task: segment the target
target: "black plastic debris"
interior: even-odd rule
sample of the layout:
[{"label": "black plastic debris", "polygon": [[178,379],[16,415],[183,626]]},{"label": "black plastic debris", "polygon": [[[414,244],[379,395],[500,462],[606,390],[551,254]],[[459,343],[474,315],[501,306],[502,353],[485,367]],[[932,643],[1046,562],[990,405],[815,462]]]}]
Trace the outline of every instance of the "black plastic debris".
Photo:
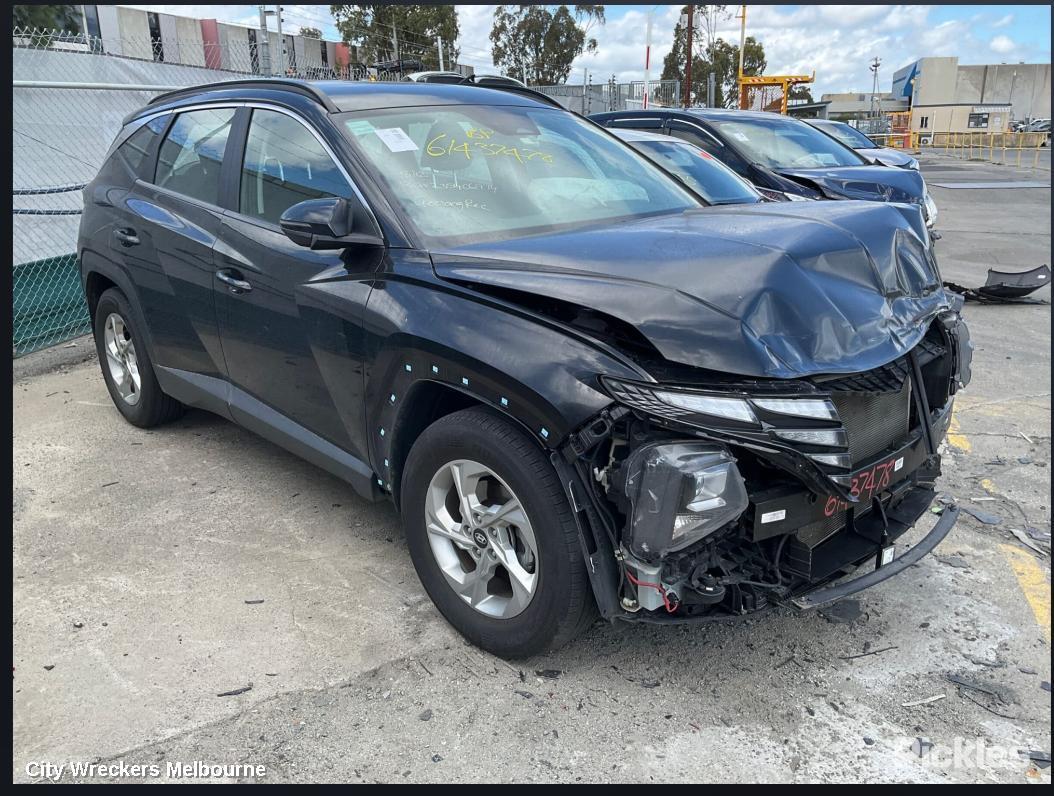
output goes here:
[{"label": "black plastic debris", "polygon": [[1002,521],[1001,516],[966,506],[962,506],[962,510],[969,514],[980,522],[990,525],[999,525]]},{"label": "black plastic debris", "polygon": [[1018,753],[1035,764],[1037,768],[1048,768],[1051,764],[1051,760],[1050,753],[1036,750],[1018,750]]},{"label": "black plastic debris", "polygon": [[949,282],[943,283],[946,288],[962,295],[965,299],[983,303],[1037,303],[1038,300],[1025,298],[1030,294],[1039,289],[1050,284],[1051,274],[1050,268],[1045,264],[1031,270],[1023,272],[1005,272],[989,269],[985,284],[977,288],[970,288]]},{"label": "black plastic debris", "polygon": [[249,682],[246,686],[228,691],[217,694],[218,697],[223,697],[239,695],[252,690],[253,686],[252,682]]},{"label": "black plastic debris", "polygon": [[851,624],[862,617],[863,612],[860,601],[854,600],[842,600],[820,610],[821,615],[829,622],[835,624]]}]

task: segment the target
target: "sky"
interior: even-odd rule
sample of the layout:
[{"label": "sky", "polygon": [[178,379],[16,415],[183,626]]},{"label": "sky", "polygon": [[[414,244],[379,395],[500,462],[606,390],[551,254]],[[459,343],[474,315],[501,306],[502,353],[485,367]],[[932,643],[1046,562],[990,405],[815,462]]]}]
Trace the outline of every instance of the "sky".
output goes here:
[{"label": "sky", "polygon": [[[1049,5],[747,5],[747,31],[764,45],[769,74],[817,74],[812,94],[871,90],[870,60],[880,57],[880,90],[889,91],[894,71],[922,56],[958,56],[961,63],[1048,63],[1051,59],[1051,14]],[[584,68],[589,70],[595,83],[608,80],[613,73],[620,82],[643,79],[646,19],[649,11],[653,14],[652,80],[661,74],[663,57],[669,52],[681,5],[606,5],[606,23],[589,31],[598,40],[598,52],[577,58],[568,82],[581,83]],[[461,61],[483,72],[495,72],[490,56],[490,33],[495,5],[459,5]],[[258,6],[235,5],[143,5],[135,7],[178,14],[258,25]],[[326,38],[338,38],[327,5],[284,5],[284,28],[294,32],[301,27],[318,27]],[[739,7],[729,5],[727,17],[718,23],[718,35],[736,44],[739,40],[739,20],[732,18]]]}]

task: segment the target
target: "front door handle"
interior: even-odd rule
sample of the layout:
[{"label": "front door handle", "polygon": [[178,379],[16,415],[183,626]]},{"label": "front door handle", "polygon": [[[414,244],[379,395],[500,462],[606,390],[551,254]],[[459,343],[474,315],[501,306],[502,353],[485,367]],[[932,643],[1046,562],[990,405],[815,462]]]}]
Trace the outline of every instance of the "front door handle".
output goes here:
[{"label": "front door handle", "polygon": [[249,282],[239,278],[236,273],[229,269],[223,269],[215,272],[218,279],[228,285],[231,292],[237,294],[249,292],[252,290],[252,286]]},{"label": "front door handle", "polygon": [[138,245],[140,242],[135,230],[131,228],[120,228],[114,230],[113,234],[116,239],[126,246]]}]

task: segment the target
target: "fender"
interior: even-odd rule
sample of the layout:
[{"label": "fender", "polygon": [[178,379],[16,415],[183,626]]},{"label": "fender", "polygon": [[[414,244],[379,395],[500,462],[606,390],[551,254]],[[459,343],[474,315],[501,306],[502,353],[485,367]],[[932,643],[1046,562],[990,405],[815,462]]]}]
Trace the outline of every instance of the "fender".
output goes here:
[{"label": "fender", "polygon": [[145,320],[132,280],[125,269],[107,257],[90,248],[84,247],[78,254],[82,288],[86,301],[88,297],[88,280],[90,275],[97,274],[114,283],[126,297],[135,315],[135,323],[145,343],[151,361],[156,362],[155,350],[149,327]]},{"label": "fender", "polygon": [[651,378],[625,357],[578,332],[487,295],[437,279],[430,269],[416,268],[413,277],[391,274],[377,281],[368,300],[364,320],[366,347],[365,397],[368,446],[373,467],[390,493],[399,463],[392,461],[392,433],[405,418],[400,414],[408,396],[422,383],[438,383],[502,412],[523,427],[547,451],[556,450],[571,432],[614,402],[600,387],[599,374],[635,374],[635,378]]}]

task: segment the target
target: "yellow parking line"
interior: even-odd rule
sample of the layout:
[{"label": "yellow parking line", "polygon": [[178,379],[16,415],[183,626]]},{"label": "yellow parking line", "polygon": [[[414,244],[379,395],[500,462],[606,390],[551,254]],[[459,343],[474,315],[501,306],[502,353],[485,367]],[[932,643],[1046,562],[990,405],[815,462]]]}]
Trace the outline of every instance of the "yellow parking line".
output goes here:
[{"label": "yellow parking line", "polygon": [[949,444],[966,453],[970,453],[972,448],[970,441],[965,434],[961,433],[960,423],[957,416],[957,412],[958,406],[954,406],[947,436]]},{"label": "yellow parking line", "polygon": [[1019,548],[1006,544],[1001,544],[1000,547],[1006,556],[1022,590],[1049,645],[1051,641],[1051,588],[1047,576],[1032,555]]}]

